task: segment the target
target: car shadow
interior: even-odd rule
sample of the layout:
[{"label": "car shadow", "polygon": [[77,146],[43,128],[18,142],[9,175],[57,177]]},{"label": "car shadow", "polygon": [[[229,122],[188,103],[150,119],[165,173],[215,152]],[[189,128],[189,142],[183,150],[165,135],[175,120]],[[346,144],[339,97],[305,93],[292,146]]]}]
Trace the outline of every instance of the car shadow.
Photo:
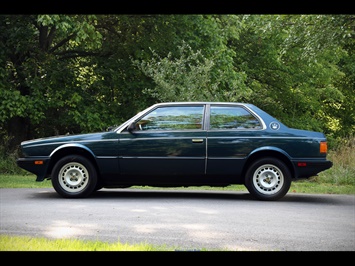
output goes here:
[{"label": "car shadow", "polygon": [[[261,202],[250,195],[248,191],[232,191],[210,190],[174,190],[134,189],[104,189],[96,192],[90,197],[95,199],[104,198],[133,198],[137,199],[156,198],[190,199],[198,199],[239,200],[254,201]],[[276,201],[269,201],[272,202],[287,202],[310,203],[339,204],[343,205],[345,200],[339,196],[341,195],[317,194],[304,194],[288,193],[282,198]]]},{"label": "car shadow", "polygon": [[116,190],[109,189],[105,190],[101,190],[94,193],[90,198],[106,198],[110,197],[133,198],[163,198],[186,199],[229,199],[236,200],[234,199],[245,200],[255,200],[248,192],[222,191],[214,191],[210,190],[206,191],[192,190],[171,190],[133,189],[124,189]]},{"label": "car shadow", "polygon": [[[82,200],[88,200],[95,199],[93,200],[108,199],[154,199],[158,198],[163,199],[183,199],[187,200],[191,199],[226,200],[238,200],[262,202],[268,202],[266,201],[260,201],[251,196],[248,191],[230,191],[208,190],[188,190],[170,189],[166,190],[162,189],[161,190],[147,189],[130,189],[132,188],[119,189],[113,188],[115,189],[103,189],[95,192],[90,197],[81,199]],[[270,202],[285,203],[289,202],[304,203],[335,204],[344,205],[344,203],[353,204],[354,201],[345,200],[345,197],[355,197],[354,195],[318,194],[288,193],[282,198],[276,201],[268,201]],[[41,198],[62,199],[54,190],[40,191],[31,197]],[[77,199],[63,199],[66,200],[79,200]]]}]

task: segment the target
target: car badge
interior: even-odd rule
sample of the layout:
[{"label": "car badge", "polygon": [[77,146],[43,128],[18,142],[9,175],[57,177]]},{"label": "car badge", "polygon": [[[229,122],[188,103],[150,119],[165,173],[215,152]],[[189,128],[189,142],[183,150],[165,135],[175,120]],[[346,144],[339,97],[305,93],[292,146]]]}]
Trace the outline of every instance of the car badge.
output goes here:
[{"label": "car badge", "polygon": [[280,129],[280,124],[277,122],[271,122],[269,126],[272,130],[276,130]]}]

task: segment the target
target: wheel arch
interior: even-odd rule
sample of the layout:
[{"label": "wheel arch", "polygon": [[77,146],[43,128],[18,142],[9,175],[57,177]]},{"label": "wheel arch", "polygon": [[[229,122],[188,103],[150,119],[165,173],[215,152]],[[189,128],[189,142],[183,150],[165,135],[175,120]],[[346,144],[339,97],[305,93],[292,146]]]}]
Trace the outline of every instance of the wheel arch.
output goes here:
[{"label": "wheel arch", "polygon": [[261,158],[270,157],[276,158],[282,161],[288,167],[291,174],[291,179],[294,179],[295,175],[295,170],[294,166],[291,161],[290,156],[284,151],[278,148],[274,147],[264,147],[253,151],[248,157],[246,161],[245,165],[243,169],[242,176],[245,178],[246,173],[251,164],[255,161]]},{"label": "wheel arch", "polygon": [[95,168],[97,172],[98,176],[100,176],[100,174],[98,170],[98,166],[96,161],[95,156],[92,151],[85,146],[84,145],[72,144],[67,144],[57,148],[51,153],[50,157],[51,159],[48,168],[47,172],[48,176],[50,176],[52,172],[54,166],[58,161],[59,160],[65,156],[70,155],[77,154],[75,155],[80,155],[88,159],[92,163]]}]

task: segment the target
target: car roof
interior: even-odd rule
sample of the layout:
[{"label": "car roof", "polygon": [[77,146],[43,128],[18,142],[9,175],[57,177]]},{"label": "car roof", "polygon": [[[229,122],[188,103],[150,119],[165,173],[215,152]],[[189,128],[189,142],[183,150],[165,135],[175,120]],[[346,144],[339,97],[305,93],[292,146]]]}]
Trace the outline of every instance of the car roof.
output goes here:
[{"label": "car roof", "polygon": [[245,105],[249,105],[249,103],[233,102],[227,102],[215,101],[217,102],[211,101],[181,101],[177,102],[164,102],[154,104],[156,105],[165,105],[165,104],[169,105],[173,105],[190,104],[236,104]]},{"label": "car roof", "polygon": [[197,105],[201,104],[206,105],[204,104],[215,105],[240,105],[249,107],[253,109],[257,106],[254,105],[249,103],[235,102],[227,102],[215,101],[217,102],[209,101],[188,101],[182,102],[184,101],[181,101],[177,102],[165,102],[157,103],[151,106],[150,108],[154,108],[158,106],[162,106],[169,105],[169,106],[176,105]]}]

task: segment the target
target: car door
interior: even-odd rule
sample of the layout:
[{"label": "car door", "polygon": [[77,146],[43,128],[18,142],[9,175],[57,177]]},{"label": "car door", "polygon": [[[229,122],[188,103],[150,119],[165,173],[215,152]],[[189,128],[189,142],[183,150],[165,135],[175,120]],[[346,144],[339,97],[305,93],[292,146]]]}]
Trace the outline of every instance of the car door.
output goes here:
[{"label": "car door", "polygon": [[151,182],[183,182],[187,180],[193,181],[192,177],[197,177],[205,174],[206,150],[206,130],[204,130],[204,120],[205,106],[202,104],[188,105],[167,105],[159,106],[138,118],[131,127],[132,130],[125,130],[121,132],[119,142],[119,158],[120,172],[122,177],[129,177],[130,181],[137,180],[144,181],[149,175]]},{"label": "car door", "polygon": [[260,135],[263,129],[261,121],[246,108],[241,105],[226,105],[212,104],[209,109],[208,137],[207,158],[207,169],[206,171],[208,176],[217,176],[221,182],[223,178],[227,180],[230,178],[234,179],[240,175],[247,157],[260,143]]}]

